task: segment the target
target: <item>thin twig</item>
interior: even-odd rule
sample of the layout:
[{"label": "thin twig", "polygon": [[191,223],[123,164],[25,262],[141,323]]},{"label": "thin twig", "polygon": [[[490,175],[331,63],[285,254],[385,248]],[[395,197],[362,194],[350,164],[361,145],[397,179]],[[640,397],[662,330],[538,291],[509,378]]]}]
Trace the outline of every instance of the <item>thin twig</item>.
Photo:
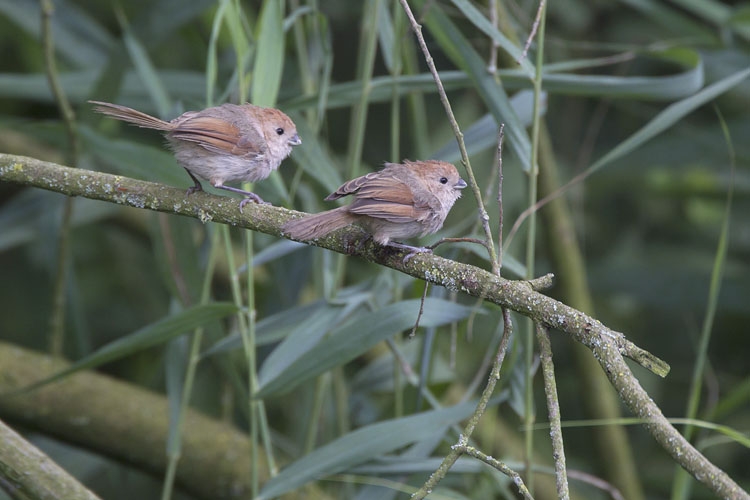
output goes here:
[{"label": "thin twig", "polygon": [[623,495],[616,486],[600,478],[582,471],[573,469],[567,472],[569,478],[585,483],[589,484],[608,493],[613,500],[625,500]]},{"label": "thin twig", "polygon": [[548,203],[559,196],[577,183],[581,182],[594,172],[590,169],[578,174],[565,184],[559,187],[552,192],[521,212],[515,221],[504,242],[504,247],[506,250],[524,221],[543,207]]},{"label": "thin twig", "polygon": [[536,323],[536,334],[540,349],[540,354],[550,426],[550,435],[552,444],[558,499],[563,500],[568,500],[570,496],[567,478],[566,464],[561,427],[559,403],[555,379],[551,345],[547,328],[539,323]]},{"label": "thin twig", "polygon": [[512,331],[512,324],[508,310],[503,307],[502,312],[504,328],[503,334],[492,370],[486,386],[473,413],[460,436],[457,445],[452,447],[450,451],[444,458],[437,470],[433,473],[417,492],[412,495],[412,499],[423,499],[430,493],[445,476],[456,461],[460,457],[468,443],[468,441],[485,411],[500,375],[500,371]]},{"label": "thin twig", "polygon": [[497,263],[497,257],[489,221],[489,217],[483,204],[481,192],[471,167],[463,136],[451,106],[431,55],[424,39],[421,26],[416,20],[407,0],[399,0],[406,13],[424,56],[426,62],[436,84],[440,99],[457,140],[461,156],[461,161],[465,168],[470,186],[477,201],[479,214],[485,234],[493,274],[498,274]]},{"label": "thin twig", "polygon": [[485,463],[510,477],[518,489],[519,492],[525,500],[533,500],[532,496],[519,474],[502,462],[492,457],[487,455],[471,446],[458,444],[453,446],[463,453],[479,460]]},{"label": "thin twig", "polygon": [[411,339],[416,335],[416,330],[418,329],[421,317],[423,316],[424,306],[426,299],[429,286],[429,283],[425,282],[423,293],[421,297],[420,305],[417,318],[416,317],[415,323],[408,337]]},{"label": "thin twig", "polygon": [[[50,319],[49,346],[51,355],[62,356],[64,340],[65,324],[67,272],[69,266],[71,227],[73,204],[72,198],[67,198],[63,203],[63,208],[60,222],[57,255],[55,283],[53,287],[52,304]],[[55,57],[51,20],[54,12],[54,6],[52,0],[41,0],[41,30],[47,79],[64,124],[69,140],[68,163],[74,167],[78,167],[79,145],[75,114],[60,83]]]},{"label": "thin twig", "polygon": [[528,51],[536,34],[540,24],[544,9],[545,5],[545,0],[541,0],[538,8],[532,28],[523,50],[521,57],[517,61],[519,65],[527,56]]},{"label": "thin twig", "polygon": [[[497,70],[497,62],[499,45],[493,38],[490,45],[490,51],[487,69],[489,74],[495,74]],[[489,18],[492,25],[497,30],[499,25],[498,8],[498,0],[489,0]]]},{"label": "thin twig", "polygon": [[[535,70],[533,82],[533,118],[531,136],[531,153],[528,174],[528,205],[533,205],[537,202],[539,168],[538,163],[541,120],[540,104],[542,91],[543,62],[546,19],[545,1],[541,0],[538,13],[538,20],[535,20],[533,35],[539,26],[539,38],[535,61]],[[524,418],[526,454],[525,453],[526,481],[533,492],[533,471],[531,465],[531,458],[534,447],[534,433],[529,432],[534,423],[533,398],[533,373],[531,369],[533,357],[533,336],[531,331],[533,327],[529,321],[524,330],[526,334],[524,339],[526,368],[524,376],[525,390],[525,411]],[[529,280],[534,277],[535,269],[536,245],[536,218],[533,214],[529,221],[529,227],[526,240],[525,258],[526,268],[526,276]]]},{"label": "thin twig", "polygon": [[476,238],[462,237],[457,238],[443,238],[435,243],[427,247],[428,249],[433,250],[438,246],[442,244],[449,243],[457,243],[464,242],[477,244],[482,246],[488,248],[486,241]]},{"label": "thin twig", "polygon": [[[494,351],[488,347],[486,350],[483,358],[474,376],[471,381],[466,387],[460,400],[462,402],[468,401],[479,387],[490,367],[495,356]],[[499,328],[504,327],[498,324],[498,331],[492,337],[493,341],[498,333],[500,334]],[[498,342],[502,339],[500,338]]]},{"label": "thin twig", "polygon": [[499,275],[502,269],[503,245],[503,224],[504,220],[503,203],[503,157],[502,155],[504,139],[504,130],[505,124],[501,122],[498,135],[497,158],[498,184],[498,193],[497,197],[498,205],[498,257],[497,266]]}]

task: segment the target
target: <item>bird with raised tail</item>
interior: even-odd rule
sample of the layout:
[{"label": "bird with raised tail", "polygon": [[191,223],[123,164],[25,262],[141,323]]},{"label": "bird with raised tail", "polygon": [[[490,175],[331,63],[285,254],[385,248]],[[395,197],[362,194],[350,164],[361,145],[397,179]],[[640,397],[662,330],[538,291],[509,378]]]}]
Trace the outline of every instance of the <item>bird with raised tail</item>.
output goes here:
[{"label": "bird with raised tail", "polygon": [[187,194],[203,190],[199,178],[206,180],[214,187],[242,194],[246,197],[240,202],[240,210],[248,201],[264,202],[256,193],[224,185],[227,181],[255,182],[267,178],[292,151],[292,147],[302,144],[294,123],[285,113],[277,109],[259,107],[251,104],[235,105],[229,103],[199,111],[189,111],[170,121],[165,121],[125,106],[97,101],[88,101],[95,105],[95,111],[140,127],[163,131],[179,164],[187,171],[194,183],[188,190]]}]

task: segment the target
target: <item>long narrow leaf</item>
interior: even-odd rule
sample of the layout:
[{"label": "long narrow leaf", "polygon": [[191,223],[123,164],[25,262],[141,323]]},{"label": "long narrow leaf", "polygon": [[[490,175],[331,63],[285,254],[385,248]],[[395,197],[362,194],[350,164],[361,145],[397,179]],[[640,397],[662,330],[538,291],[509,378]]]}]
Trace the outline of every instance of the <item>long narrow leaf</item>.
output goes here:
[{"label": "long narrow leaf", "polygon": [[470,416],[475,407],[475,402],[467,402],[450,408],[431,411],[407,417],[385,421],[359,429],[317,449],[308,455],[286,467],[282,472],[267,483],[261,491],[258,500],[273,498],[293,490],[315,479],[337,473],[394,450],[441,433],[446,427]]},{"label": "long narrow leaf", "polygon": [[[105,28],[87,13],[84,9],[73,2],[64,0],[55,2],[55,11],[53,19],[53,27],[55,35],[55,50],[62,55],[64,59],[79,67],[98,68],[105,63],[109,48],[113,45],[114,41]],[[6,0],[0,2],[0,14],[16,24],[37,40],[40,36],[40,2],[36,0]]]},{"label": "long narrow leaf", "polygon": [[[544,66],[544,90],[552,94],[598,96],[626,99],[636,97],[643,100],[674,100],[689,96],[700,90],[703,84],[703,61],[698,53],[690,49],[681,48],[682,58],[672,58],[677,49],[642,54],[661,62],[660,68],[668,64],[667,69],[676,63],[678,70],[657,76],[643,75],[620,76],[571,73],[574,68],[590,68],[589,60],[574,60]],[[370,83],[370,102],[384,102],[392,99],[394,83],[398,83],[399,97],[414,92],[436,92],[435,85],[430,73],[416,75],[401,75],[395,79],[389,75],[373,77]],[[32,75],[0,73],[0,97],[52,102],[45,75],[41,73]],[[205,75],[190,71],[160,70],[158,74],[169,92],[197,105],[205,99]],[[80,102],[88,98],[98,76],[95,70],[70,71],[61,75],[61,85],[73,102]],[[361,83],[353,81],[331,85],[323,108],[334,109],[351,106],[359,97]],[[120,93],[128,104],[147,111],[153,107],[137,74],[131,71],[127,73]],[[497,72],[507,91],[531,88],[531,83],[522,70],[502,69]],[[473,85],[471,78],[462,71],[449,70],[439,72],[446,90],[464,89]],[[286,111],[318,107],[321,103],[320,95],[294,97],[280,105]],[[568,72],[560,73],[561,68],[565,68]]]},{"label": "long narrow leaf", "polygon": [[302,145],[296,147],[292,154],[291,159],[300,165],[309,176],[317,181],[329,192],[335,191],[343,181],[341,177],[340,170],[335,167],[337,163],[329,152],[327,147],[313,130],[302,115],[291,112],[290,117],[294,120],[299,134],[303,139]]},{"label": "long narrow leaf", "polygon": [[452,3],[465,15],[467,19],[488,36],[516,60],[520,62],[521,67],[527,78],[532,79],[535,71],[528,59],[523,57],[523,51],[505,36],[467,0],[452,0]]},{"label": "long narrow leaf", "polygon": [[259,380],[272,380],[279,377],[292,365],[296,364],[298,360],[306,356],[309,352],[331,328],[332,325],[336,325],[339,321],[337,321],[343,310],[342,307],[327,306],[312,313],[293,330],[274,350],[266,359],[258,374]]},{"label": "long narrow leaf", "polygon": [[678,122],[690,113],[724,93],[745,80],[750,74],[750,69],[746,69],[727,77],[709,86],[692,96],[670,105],[660,113],[647,124],[589,167],[587,173],[592,173],[606,165],[626,155],[669,128]]},{"label": "long narrow leaf", "polygon": [[[685,415],[689,419],[694,419],[698,413],[703,387],[703,382],[706,375],[706,366],[708,362],[708,350],[713,331],[714,322],[719,302],[719,298],[727,256],[734,187],[734,157],[731,139],[725,120],[721,121],[730,152],[732,174],[728,189],[724,217],[712,271],[705,315],[699,339]],[[689,475],[677,465],[673,479],[672,498],[688,498],[690,489]],[[692,440],[696,429],[689,423],[683,430],[683,434],[687,440]]]},{"label": "long narrow leaf", "polygon": [[156,69],[151,61],[145,48],[131,31],[130,27],[124,15],[118,11],[118,19],[121,25],[123,32],[123,41],[133,64],[149,95],[159,111],[159,115],[164,119],[167,115],[171,102],[166,89]]},{"label": "long narrow leaf", "polygon": [[505,136],[518,158],[520,163],[526,170],[530,165],[531,147],[530,140],[525,128],[514,111],[505,90],[492,75],[488,73],[485,62],[479,55],[462,33],[441,9],[438,5],[431,5],[426,13],[425,24],[436,39],[443,51],[455,64],[469,75],[489,110],[494,117],[497,124],[505,123]]},{"label": "long narrow leaf", "polygon": [[257,44],[256,56],[253,71],[253,82],[251,96],[251,101],[257,106],[275,106],[281,81],[284,59],[284,41],[282,2],[275,0],[266,0],[263,5],[258,23]]},{"label": "long narrow leaf", "polygon": [[229,303],[212,303],[203,305],[198,305],[167,317],[106,345],[60,372],[19,390],[14,393],[30,391],[59,380],[76,372],[98,366],[124,357],[134,353],[163,343],[173,338],[197,327],[233,314],[237,312],[236,305]]},{"label": "long narrow leaf", "polygon": [[[259,378],[259,392],[254,396],[261,398],[274,394],[284,394],[302,382],[323,373],[333,367],[350,361],[379,342],[411,327],[416,320],[419,307],[419,300],[410,300],[389,305],[377,311],[356,316],[352,321],[338,328],[280,373],[271,367],[264,365]],[[421,325],[425,327],[436,326],[464,319],[472,312],[472,308],[437,299],[426,299]],[[273,377],[263,378],[263,374],[273,374]]]}]

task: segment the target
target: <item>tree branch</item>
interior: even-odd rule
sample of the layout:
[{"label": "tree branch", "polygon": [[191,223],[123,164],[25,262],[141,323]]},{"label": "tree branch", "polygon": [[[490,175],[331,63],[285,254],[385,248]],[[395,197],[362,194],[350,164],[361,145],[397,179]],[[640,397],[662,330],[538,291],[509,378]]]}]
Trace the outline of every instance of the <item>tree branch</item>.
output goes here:
[{"label": "tree branch", "polygon": [[[0,397],[0,418],[80,446],[151,473],[163,474],[168,460],[166,449],[170,423],[167,397],[128,383],[90,371],[81,371],[66,378],[64,383],[55,383],[30,392]],[[237,500],[249,498],[251,488],[250,461],[252,444],[248,435],[231,425],[189,409],[185,414],[181,456],[176,473],[176,481],[182,490],[197,499],[216,500]],[[70,366],[66,361],[0,341],[0,394],[12,393],[59,372]],[[22,498],[87,499],[99,498],[89,494],[86,498],[83,486],[68,483],[49,461],[35,460],[35,464],[48,472],[35,473],[35,468],[17,464],[25,478],[24,492],[33,487],[39,493],[50,483],[42,479],[48,473],[56,483],[52,496],[37,495]],[[12,486],[6,480],[13,475],[15,445],[0,422],[0,487]],[[331,498],[314,485],[309,485],[303,494],[289,494],[288,500],[310,497],[323,500]],[[260,482],[268,480],[268,472],[260,460]],[[18,447],[21,453],[29,454],[24,448]]]},{"label": "tree branch", "polygon": [[[614,339],[621,353],[654,373],[663,377],[669,372],[669,365],[626,339],[622,333],[611,330],[595,319],[562,303],[535,291],[536,287],[525,281],[513,281],[498,277],[476,267],[424,253],[418,254],[404,263],[405,252],[373,243],[363,230],[352,226],[335,232],[326,237],[307,243],[351,256],[357,256],[374,263],[388,267],[420,279],[506,307],[568,334],[591,349],[605,336]],[[201,192],[186,196],[184,190],[163,185],[100,172],[73,169],[27,157],[0,154],[0,180],[33,186],[71,196],[80,196],[128,206],[196,218],[205,223],[211,221],[249,229],[284,238],[280,228],[284,222],[302,213],[268,205],[247,204],[240,213],[238,199]]]},{"label": "tree branch", "polygon": [[[696,450],[669,424],[638,382],[621,357],[626,356],[660,376],[665,376],[670,369],[666,363],[627,340],[623,334],[610,329],[597,320],[560,302],[535,291],[527,282],[505,280],[479,268],[428,254],[419,254],[403,263],[404,252],[380,246],[372,242],[364,231],[350,227],[335,232],[310,244],[348,255],[355,255],[371,262],[391,268],[423,280],[477,297],[518,312],[550,327],[564,332],[592,350],[622,400],[632,412],[649,422],[647,426],[659,443],[689,472],[700,481],[727,498],[750,498],[737,484]],[[212,221],[245,228],[281,237],[281,224],[300,213],[272,206],[251,204],[244,207],[244,214],[239,211],[239,200],[203,193],[186,196],[181,189],[104,173],[74,169],[25,157],[0,154],[0,180],[38,187],[72,196],[81,196],[129,206],[196,218],[204,222]]]},{"label": "tree branch", "polygon": [[45,454],[35,446],[27,441],[4,423],[0,420],[0,488],[8,493],[12,498],[35,499],[41,499],[64,498],[70,500],[98,500],[99,498],[54,462]]},{"label": "tree branch", "polygon": [[[66,378],[64,383],[56,383],[28,393],[0,397],[0,415],[7,420],[81,446],[154,473],[163,473],[167,463],[166,444],[169,426],[168,402],[163,396],[104,375],[83,371]],[[181,459],[177,471],[177,482],[186,491],[201,499],[246,499],[250,490],[250,467],[251,445],[247,435],[233,427],[190,410],[186,415]],[[14,392],[70,366],[64,361],[0,341],[0,393]],[[63,495],[53,498],[82,498]],[[269,474],[264,470],[262,480],[266,480]],[[33,473],[30,478],[35,481],[39,478]]]}]

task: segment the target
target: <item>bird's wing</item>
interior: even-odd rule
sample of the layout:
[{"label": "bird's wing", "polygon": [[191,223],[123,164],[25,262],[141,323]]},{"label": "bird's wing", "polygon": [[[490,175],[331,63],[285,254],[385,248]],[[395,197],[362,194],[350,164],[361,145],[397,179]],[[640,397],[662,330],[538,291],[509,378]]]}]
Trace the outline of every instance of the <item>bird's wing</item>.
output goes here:
[{"label": "bird's wing", "polygon": [[[369,174],[370,178],[360,183],[355,195],[355,200],[349,207],[349,212],[386,220],[397,223],[410,223],[416,221],[422,221],[428,218],[432,212],[428,204],[421,202],[416,202],[413,194],[408,185],[394,177],[374,174]],[[351,183],[359,179],[354,179]]]},{"label": "bird's wing", "polygon": [[265,153],[265,139],[253,128],[241,132],[237,126],[221,118],[210,116],[195,116],[188,118],[174,128],[170,134],[173,138],[193,142],[210,151],[237,156],[259,156]]}]

